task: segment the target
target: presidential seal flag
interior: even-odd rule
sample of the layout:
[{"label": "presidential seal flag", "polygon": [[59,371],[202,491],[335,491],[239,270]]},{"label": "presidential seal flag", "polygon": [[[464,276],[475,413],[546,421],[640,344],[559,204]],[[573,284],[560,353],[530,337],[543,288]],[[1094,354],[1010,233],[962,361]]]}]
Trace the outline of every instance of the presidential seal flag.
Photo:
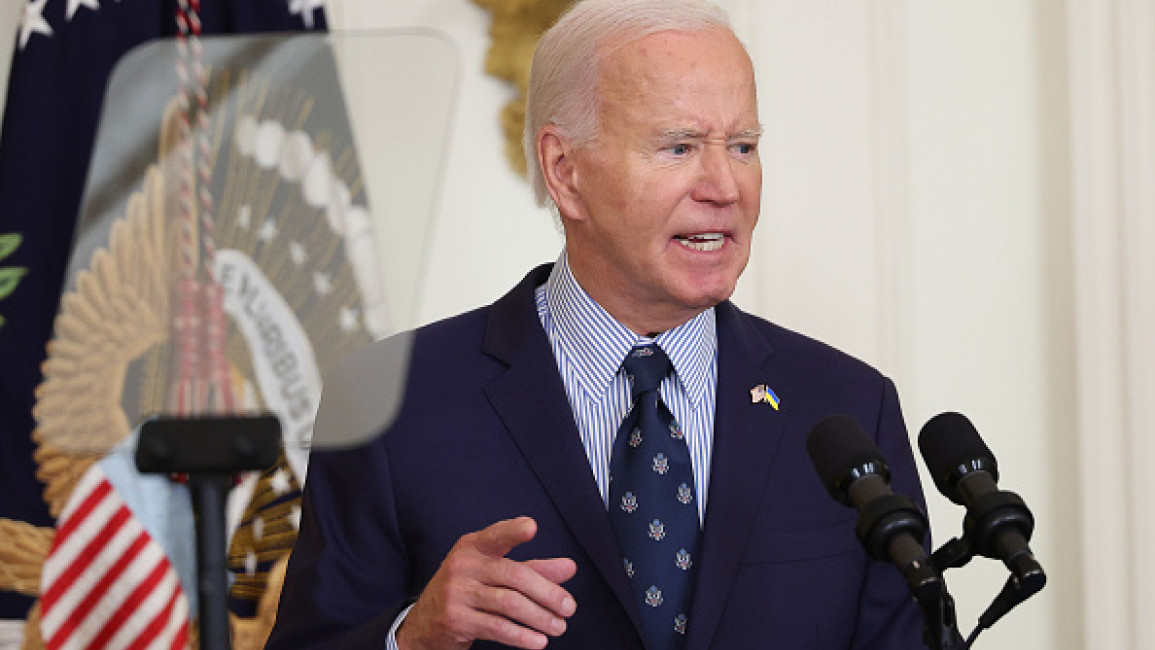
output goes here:
[{"label": "presidential seal flag", "polygon": [[[246,482],[237,496],[247,503],[230,549],[237,647],[261,647],[278,585],[275,577],[296,536],[300,488],[325,369],[387,332],[390,319],[378,273],[372,221],[327,42],[318,38],[252,38],[150,44],[129,54],[113,76],[104,110],[113,122],[102,126],[88,187],[114,199],[84,204],[84,217],[35,406],[37,454],[50,504],[62,508],[57,537],[63,540],[65,528],[92,531],[81,542],[60,541],[44,562],[38,629],[47,647],[102,647],[114,638],[155,638],[158,645],[184,644],[172,621],[197,611],[187,540],[173,516],[182,506],[155,507],[157,490],[142,490],[128,470],[108,471],[135,424],[148,414],[183,415],[268,411],[279,417],[286,449],[276,466]],[[140,494],[141,507],[129,506],[170,561],[153,563],[153,547],[121,529],[122,511],[102,501],[127,492]],[[132,161],[104,159],[125,139],[156,143],[155,155],[135,170]],[[125,586],[105,568],[140,566]],[[115,490],[90,477],[97,458]],[[166,512],[168,522],[153,522],[141,511]],[[140,106],[156,106],[155,119],[141,120]],[[100,576],[81,583],[71,578],[87,570]],[[139,612],[145,604],[155,607],[137,619],[120,616]],[[92,518],[73,523],[76,512]]]},{"label": "presidential seal flag", "polygon": [[[33,598],[41,598],[24,627],[24,647],[104,647],[110,641],[141,644],[156,626],[173,645],[184,644],[172,623],[196,607],[180,603],[191,587],[162,542],[172,523],[140,517],[137,502],[117,502],[127,485],[123,468],[110,471],[101,458],[127,437],[143,412],[270,408],[260,390],[291,375],[285,364],[299,363],[299,376],[320,373],[303,355],[280,354],[271,379],[254,376],[252,359],[229,361],[247,351],[250,340],[235,336],[223,286],[212,278],[218,245],[216,207],[228,207],[215,165],[231,161],[232,148],[219,137],[227,120],[205,111],[214,77],[208,60],[198,59],[198,37],[213,30],[283,31],[324,24],[315,4],[274,0],[260,2],[40,0],[24,7],[11,78],[0,158],[0,343],[6,359],[0,371],[4,417],[0,420],[0,619],[23,619]],[[104,225],[87,230],[88,248],[74,258],[59,316],[54,319],[101,99],[111,63],[133,45],[163,34],[182,34],[185,59],[174,55],[166,72],[174,80],[155,114],[152,138],[132,138],[124,161],[98,160],[90,176],[114,175],[133,197],[124,199],[106,183],[95,194]],[[348,138],[335,137],[300,161],[308,163],[320,152],[346,157],[329,167],[327,179],[356,174]],[[196,213],[197,252],[181,259],[175,233],[179,204]],[[336,253],[329,246],[313,254],[316,261],[334,264],[317,272],[335,275],[347,263],[340,234]],[[121,615],[156,600],[163,606],[143,626]],[[359,297],[336,291],[345,301],[333,317],[369,312]],[[260,267],[271,255],[242,244],[233,247]],[[319,380],[312,376],[294,393],[297,406]],[[195,273],[182,275],[176,259],[193,260]],[[262,115],[262,103],[251,99],[247,108],[254,120]],[[46,359],[44,344],[54,321],[55,337]],[[372,336],[358,317],[354,329],[366,340]],[[303,326],[304,345],[317,333]],[[286,277],[268,283],[279,292]],[[297,414],[295,435],[305,435]],[[148,169],[132,169],[151,157]],[[192,346],[181,336],[192,329]]]},{"label": "presidential seal flag", "polygon": [[[246,481],[237,497],[247,502],[230,550],[237,647],[260,647],[267,632],[270,602],[275,600],[278,568],[295,539],[301,482],[324,370],[387,331],[390,320],[377,269],[372,221],[327,41],[317,38],[251,38],[152,43],[129,54],[113,76],[104,110],[112,121],[102,126],[87,196],[114,197],[95,204],[88,199],[35,406],[37,454],[50,505],[61,508],[58,539],[66,527],[94,531],[79,544],[93,547],[91,552],[72,552],[68,540],[55,545],[44,565],[38,630],[47,647],[102,647],[111,638],[131,638],[135,632],[107,632],[110,626],[154,636],[159,644],[183,644],[181,636],[168,634],[174,616],[197,611],[188,545],[173,512],[188,512],[188,503],[163,493],[169,505],[156,508],[157,490],[143,490],[125,466],[110,471],[134,424],[149,414],[182,415],[267,411],[278,416],[285,439],[285,453],[274,468]],[[128,558],[112,541],[120,540],[141,557],[154,555],[146,540],[133,545],[110,506],[99,506],[103,518],[73,524],[74,513],[88,513],[90,501],[136,492],[140,506],[128,504],[172,565]],[[109,573],[79,584],[70,581],[73,574],[138,564],[150,567],[137,582],[96,595],[96,590],[121,583]],[[115,158],[122,140],[155,143],[155,156],[140,164]],[[159,608],[137,622],[117,618],[148,603]],[[98,460],[115,490],[89,477]],[[140,119],[140,106],[155,106],[154,119]],[[140,512],[166,513],[168,522],[154,522]],[[70,598],[47,596],[78,589]]]},{"label": "presidential seal flag", "polygon": [[[51,538],[54,515],[41,495],[44,485],[38,479],[32,437],[34,396],[60,296],[94,138],[96,122],[109,73],[116,59],[133,47],[150,39],[179,33],[178,14],[195,15],[196,29],[204,33],[287,31],[325,27],[318,3],[307,0],[116,0],[10,0],[20,4],[16,37],[0,141],[0,355],[0,533],[0,621],[23,620],[38,590],[39,567],[46,541]],[[11,638],[0,628],[0,638]]]}]

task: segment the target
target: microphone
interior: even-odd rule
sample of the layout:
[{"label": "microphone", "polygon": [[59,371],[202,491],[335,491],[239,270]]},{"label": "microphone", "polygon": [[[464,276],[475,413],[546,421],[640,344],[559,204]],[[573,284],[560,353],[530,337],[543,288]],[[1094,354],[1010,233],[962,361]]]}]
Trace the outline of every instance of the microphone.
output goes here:
[{"label": "microphone", "polygon": [[807,449],[813,464],[829,494],[843,505],[856,507],[860,513],[855,532],[871,558],[891,562],[897,566],[917,600],[924,603],[939,599],[944,590],[941,577],[928,559],[921,542],[926,536],[928,525],[927,517],[909,497],[891,492],[889,487],[890,473],[882,454],[855,419],[846,415],[833,415],[824,419],[813,428],[807,439]]},{"label": "microphone", "polygon": [[919,436],[919,447],[931,475],[939,491],[952,501],[967,508],[963,536],[968,539],[974,551],[985,557],[1002,560],[1022,588],[1033,593],[1045,585],[1045,574],[1027,544],[1035,527],[1032,514],[1018,494],[997,489],[998,467],[995,458],[967,417],[959,413],[947,412],[933,417],[922,429]]}]

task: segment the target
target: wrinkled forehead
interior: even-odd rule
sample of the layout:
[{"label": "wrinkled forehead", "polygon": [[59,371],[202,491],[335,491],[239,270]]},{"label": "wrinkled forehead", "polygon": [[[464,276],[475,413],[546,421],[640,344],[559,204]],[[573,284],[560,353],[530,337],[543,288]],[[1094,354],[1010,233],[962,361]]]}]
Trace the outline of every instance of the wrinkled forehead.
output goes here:
[{"label": "wrinkled forehead", "polygon": [[599,118],[616,108],[638,111],[661,111],[665,104],[677,103],[680,96],[709,97],[737,111],[752,109],[756,115],[756,91],[752,63],[743,45],[728,29],[715,28],[700,30],[665,30],[651,33],[607,49],[601,58],[595,88]]},{"label": "wrinkled forehead", "polygon": [[619,38],[606,39],[596,50],[595,90],[602,93],[608,84],[639,85],[653,78],[666,76],[690,66],[700,66],[724,63],[726,72],[741,74],[748,77],[751,84],[754,79],[752,62],[743,43],[726,27],[709,27],[700,29],[667,29],[628,33]]}]

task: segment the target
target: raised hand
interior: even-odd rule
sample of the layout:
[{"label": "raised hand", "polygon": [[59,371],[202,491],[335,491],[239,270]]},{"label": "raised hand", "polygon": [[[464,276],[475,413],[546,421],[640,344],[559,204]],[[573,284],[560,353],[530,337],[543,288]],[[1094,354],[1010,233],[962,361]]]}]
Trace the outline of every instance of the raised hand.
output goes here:
[{"label": "raised hand", "polygon": [[401,650],[452,650],[468,648],[474,640],[486,640],[524,649],[544,649],[550,637],[560,636],[566,629],[566,619],[576,611],[576,601],[561,585],[576,573],[576,564],[570,558],[553,558],[520,562],[504,557],[515,547],[532,539],[537,531],[536,522],[527,516],[498,522],[480,531],[463,536],[456,543],[408,614],[397,633],[397,641]]}]

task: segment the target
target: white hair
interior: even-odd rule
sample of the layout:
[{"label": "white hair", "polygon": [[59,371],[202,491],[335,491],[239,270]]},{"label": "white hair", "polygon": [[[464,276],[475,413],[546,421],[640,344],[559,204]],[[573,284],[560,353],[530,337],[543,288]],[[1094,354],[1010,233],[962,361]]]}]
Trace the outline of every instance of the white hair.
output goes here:
[{"label": "white hair", "polygon": [[535,51],[530,74],[523,139],[528,171],[537,204],[542,207],[552,203],[537,156],[536,141],[538,131],[546,124],[555,124],[563,136],[580,147],[597,136],[598,120],[596,90],[601,62],[612,52],[654,33],[666,31],[699,31],[717,29],[732,31],[728,18],[722,9],[704,0],[580,0],[541,37]]}]

